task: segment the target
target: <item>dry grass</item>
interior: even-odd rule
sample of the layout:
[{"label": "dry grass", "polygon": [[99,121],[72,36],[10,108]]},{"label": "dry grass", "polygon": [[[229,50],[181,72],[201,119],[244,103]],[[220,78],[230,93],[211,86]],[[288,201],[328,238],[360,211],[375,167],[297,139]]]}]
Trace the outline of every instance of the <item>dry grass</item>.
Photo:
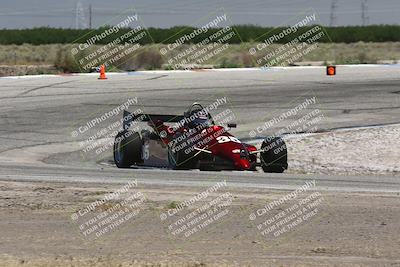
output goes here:
[{"label": "dry grass", "polygon": [[[321,44],[319,48],[301,58],[302,62],[317,62],[321,63],[332,62],[338,64],[351,64],[378,63],[387,60],[396,61],[400,61],[400,42],[374,43],[369,43],[359,42],[350,44],[339,43],[331,44]],[[55,66],[58,71],[65,72],[82,71],[71,55],[71,51],[72,45],[62,45],[58,44],[33,46],[25,43],[24,45],[0,45],[0,62],[4,65],[12,66],[19,65],[50,65]],[[171,56],[167,55],[163,57],[159,52],[160,48],[165,47],[165,45],[159,44],[143,46],[137,50],[133,56],[124,58],[114,64],[114,70],[134,70],[172,68],[167,63]],[[253,57],[249,55],[248,51],[250,47],[254,47],[255,44],[246,43],[242,44],[230,45],[227,49],[209,59],[204,65],[215,67],[255,67],[256,63]],[[176,52],[181,52],[189,48],[189,45],[183,45],[178,48]],[[47,67],[38,70],[37,74],[50,72]],[[24,74],[24,71],[20,71],[16,74]],[[270,47],[274,50],[274,44]]]}]

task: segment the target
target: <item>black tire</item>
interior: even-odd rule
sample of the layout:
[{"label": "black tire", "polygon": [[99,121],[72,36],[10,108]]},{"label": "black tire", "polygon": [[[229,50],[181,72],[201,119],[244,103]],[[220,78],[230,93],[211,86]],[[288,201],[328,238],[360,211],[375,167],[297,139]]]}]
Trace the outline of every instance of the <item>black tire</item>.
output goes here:
[{"label": "black tire", "polygon": [[170,168],[178,170],[184,170],[195,169],[197,161],[194,157],[194,153],[191,153],[187,154],[183,151],[180,151],[174,152],[171,148],[168,152],[169,162]]},{"label": "black tire", "polygon": [[143,162],[142,157],[141,159],[142,153],[143,142],[139,133],[131,131],[121,131],[116,135],[114,143],[114,162],[118,168],[127,168],[134,164],[141,163]]},{"label": "black tire", "polygon": [[275,173],[282,173],[288,168],[287,157],[287,150],[286,145],[284,141],[281,137],[268,137],[262,144],[261,149],[264,149],[264,151],[260,153],[261,166],[264,172]]},{"label": "black tire", "polygon": [[[179,145],[174,145],[168,149],[168,159],[170,168],[178,170],[185,170],[194,169],[196,168],[197,160],[194,156],[196,154],[196,150],[189,153],[185,153],[185,150],[190,147],[185,147],[181,149],[176,149],[180,147]],[[173,137],[177,139],[178,136]]]}]

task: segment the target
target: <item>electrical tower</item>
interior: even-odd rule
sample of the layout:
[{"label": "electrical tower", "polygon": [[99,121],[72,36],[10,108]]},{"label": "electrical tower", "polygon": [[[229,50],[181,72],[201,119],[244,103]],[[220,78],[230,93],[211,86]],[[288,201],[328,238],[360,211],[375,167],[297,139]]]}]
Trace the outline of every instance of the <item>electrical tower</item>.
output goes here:
[{"label": "electrical tower", "polygon": [[361,0],[361,12],[362,26],[364,26],[368,25],[369,21],[368,10],[368,5],[367,0]]},{"label": "electrical tower", "polygon": [[79,0],[76,4],[75,15],[75,28],[78,29],[87,28],[88,25],[87,25],[85,13],[81,2]]},{"label": "electrical tower", "polygon": [[336,12],[338,5],[337,6],[338,0],[332,0],[331,5],[330,17],[330,21],[329,26],[331,26],[331,27],[336,25]]},{"label": "electrical tower", "polygon": [[89,29],[92,29],[92,6],[93,5],[89,4]]}]

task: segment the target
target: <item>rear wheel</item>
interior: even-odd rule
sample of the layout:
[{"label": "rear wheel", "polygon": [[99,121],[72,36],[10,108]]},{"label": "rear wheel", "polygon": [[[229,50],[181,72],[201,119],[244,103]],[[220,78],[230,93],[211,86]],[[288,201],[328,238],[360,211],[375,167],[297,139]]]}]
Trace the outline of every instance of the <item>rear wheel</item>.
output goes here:
[{"label": "rear wheel", "polygon": [[118,168],[127,168],[134,164],[141,163],[143,162],[142,157],[141,159],[143,142],[139,133],[131,131],[121,131],[116,135],[114,143],[114,162]]},{"label": "rear wheel", "polygon": [[287,150],[286,145],[284,141],[281,137],[268,137],[262,144],[261,149],[265,150],[260,153],[261,166],[264,172],[275,173],[282,173],[288,168],[287,157]]}]

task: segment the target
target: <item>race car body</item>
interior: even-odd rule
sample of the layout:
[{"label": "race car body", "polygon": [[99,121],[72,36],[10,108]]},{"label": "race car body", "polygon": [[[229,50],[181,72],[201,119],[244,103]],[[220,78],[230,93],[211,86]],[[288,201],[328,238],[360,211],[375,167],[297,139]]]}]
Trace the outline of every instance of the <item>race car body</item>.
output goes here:
[{"label": "race car body", "polygon": [[[266,172],[283,172],[287,167],[287,158],[286,145],[281,137],[269,137],[262,144],[259,150],[254,146],[244,143],[227,131],[231,128],[236,127],[235,123],[226,126],[216,125],[211,115],[205,111],[200,104],[195,103],[182,115],[133,114],[124,110],[123,125],[123,130],[119,132],[115,139],[114,146],[114,159],[116,166],[120,168],[134,167],[162,167],[174,169],[226,170],[253,171],[259,166]],[[138,124],[145,121],[150,126],[150,130],[139,130],[133,131],[129,130],[134,124]]]}]

